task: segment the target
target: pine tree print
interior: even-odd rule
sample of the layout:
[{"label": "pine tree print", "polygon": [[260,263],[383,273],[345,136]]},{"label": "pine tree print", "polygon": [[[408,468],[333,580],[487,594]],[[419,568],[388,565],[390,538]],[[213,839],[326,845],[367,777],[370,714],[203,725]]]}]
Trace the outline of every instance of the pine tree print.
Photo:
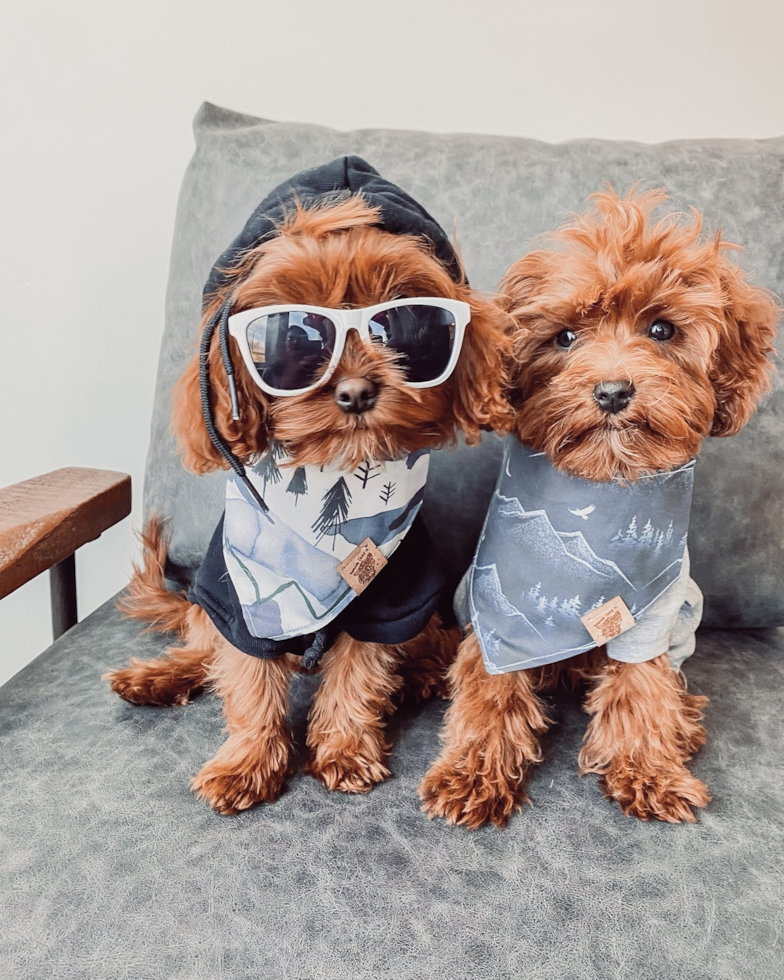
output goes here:
[{"label": "pine tree print", "polygon": [[530,588],[528,592],[528,596],[533,599],[538,599],[541,594],[541,582],[539,582]]},{"label": "pine tree print", "polygon": [[287,492],[295,494],[295,508],[297,504],[299,495],[307,494],[307,486],[306,473],[304,467],[298,467],[295,471],[291,480],[287,488]]},{"label": "pine tree print", "polygon": [[377,471],[379,467],[374,467],[368,462],[364,462],[359,465],[357,472],[353,475],[361,481],[361,485],[363,489],[366,487],[368,481],[380,475],[379,472],[372,472]]},{"label": "pine tree print", "polygon": [[332,534],[333,538],[332,550],[334,551],[335,537],[339,528],[346,520],[352,495],[343,477],[340,477],[336,482],[323,496],[323,504],[321,512],[312,526],[312,530],[317,532],[317,543],[327,534]]},{"label": "pine tree print", "polygon": [[254,472],[262,478],[263,482],[262,495],[266,490],[268,483],[275,485],[281,481],[282,475],[276,461],[274,449],[275,444],[273,444],[268,453],[264,455],[257,465],[254,468]]},{"label": "pine tree print", "polygon": [[628,544],[632,545],[637,544],[638,540],[637,531],[637,519],[635,514],[632,518],[626,531],[619,530],[611,540],[612,543]]},{"label": "pine tree print", "polygon": [[412,469],[420,457],[429,454],[429,449],[420,449],[414,451],[407,456],[406,463],[407,469]]},{"label": "pine tree print", "polygon": [[644,545],[649,545],[653,542],[654,530],[650,520],[648,519],[643,529],[640,539],[640,543]]},{"label": "pine tree print", "polygon": [[379,496],[386,506],[395,492],[396,486],[392,481],[385,484]]},{"label": "pine tree print", "polygon": [[578,595],[562,601],[561,610],[564,614],[578,616],[581,606],[580,596]]}]

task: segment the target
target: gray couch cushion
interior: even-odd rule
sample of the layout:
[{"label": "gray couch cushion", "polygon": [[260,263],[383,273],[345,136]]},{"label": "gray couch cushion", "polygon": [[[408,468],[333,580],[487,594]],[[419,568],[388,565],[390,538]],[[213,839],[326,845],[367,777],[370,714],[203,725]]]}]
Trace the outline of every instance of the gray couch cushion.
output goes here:
[{"label": "gray couch cushion", "polygon": [[[678,207],[696,206],[704,212],[708,230],[723,226],[727,238],[747,246],[743,261],[759,283],[784,293],[784,139],[691,141],[650,145],[592,140],[552,145],[528,139],[373,130],[341,132],[310,125],[267,122],[205,104],[195,119],[196,151],[183,183],[177,219],[146,484],[146,511],[172,515],[172,558],[178,565],[197,566],[221,510],[223,475],[196,477],[182,472],[169,431],[170,392],[197,337],[202,286],[215,259],[240,230],[250,213],[272,187],[302,168],[322,163],[344,153],[358,153],[420,201],[446,229],[455,222],[469,277],[478,288],[494,289],[509,264],[529,249],[532,236],[554,228],[568,212],[582,209],[586,195],[610,182],[624,192],[636,181],[669,188]],[[784,593],[779,584],[784,552],[784,497],[780,487],[784,466],[784,395],[780,383],[752,424],[736,438],[709,440],[698,465],[691,539],[693,574],[706,594],[706,623],[729,626],[764,626],[784,623]],[[494,480],[499,455],[497,440],[491,437],[478,449],[438,453],[425,517],[456,579],[469,561]]]},{"label": "gray couch cushion", "polygon": [[[600,980],[773,980],[781,977],[784,910],[784,782],[781,771],[781,719],[784,714],[784,630],[701,632],[689,669],[691,689],[709,695],[708,742],[692,766],[715,798],[695,825],[641,824],[602,797],[596,777],[577,778],[576,756],[587,718],[567,694],[555,697],[556,725],[544,739],[544,760],[529,785],[534,804],[501,832],[491,827],[473,833],[428,819],[419,811],[416,787],[437,752],[443,702],[401,712],[391,723],[393,779],[364,796],[329,795],[316,781],[297,772],[281,800],[232,818],[219,817],[188,792],[187,782],[222,743],[220,703],[211,696],[181,708],[134,708],[118,700],[98,678],[105,669],[162,652],[163,639],[140,635],[138,625],[122,621],[109,602],[0,690],[0,868],[0,975],[7,980],[99,980],[128,977],[150,980],[410,978],[515,978]],[[296,679],[291,722],[300,747],[312,678]]]}]

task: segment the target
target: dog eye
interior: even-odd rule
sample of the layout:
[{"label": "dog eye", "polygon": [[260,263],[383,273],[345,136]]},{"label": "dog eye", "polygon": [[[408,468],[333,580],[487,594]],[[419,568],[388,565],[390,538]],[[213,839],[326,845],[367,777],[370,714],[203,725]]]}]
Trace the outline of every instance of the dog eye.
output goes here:
[{"label": "dog eye", "polygon": [[562,349],[567,349],[573,345],[577,338],[576,332],[566,329],[557,334],[555,338],[555,344]]},{"label": "dog eye", "polygon": [[673,337],[676,331],[674,325],[667,321],[661,320],[657,320],[648,328],[647,335],[651,338],[658,342],[668,341]]}]

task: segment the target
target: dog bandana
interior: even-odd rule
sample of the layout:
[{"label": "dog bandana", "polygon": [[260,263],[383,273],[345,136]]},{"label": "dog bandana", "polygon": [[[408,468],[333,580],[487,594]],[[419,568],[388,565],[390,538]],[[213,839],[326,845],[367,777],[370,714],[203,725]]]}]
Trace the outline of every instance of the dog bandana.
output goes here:
[{"label": "dog bandana", "polygon": [[227,480],[223,543],[224,562],[240,603],[245,624],[251,636],[281,641],[315,632],[332,622],[358,595],[342,576],[338,568],[368,537],[384,558],[389,558],[405,538],[421,506],[429,465],[429,452],[420,450],[400,460],[362,463],[354,470],[346,470],[332,465],[295,467],[279,447],[275,446],[247,473],[269,506],[269,514],[264,513],[239,479],[232,475]]},{"label": "dog bandana", "polygon": [[[468,610],[489,673],[500,673],[552,663],[594,648],[596,643],[579,617],[620,595],[636,623],[686,574],[688,561],[686,546],[693,486],[694,460],[673,470],[645,476],[634,482],[593,482],[557,471],[544,453],[533,452],[511,436],[506,442],[501,471],[472,564],[467,575]],[[665,640],[657,655],[668,649]],[[632,641],[634,626],[627,635]]]}]

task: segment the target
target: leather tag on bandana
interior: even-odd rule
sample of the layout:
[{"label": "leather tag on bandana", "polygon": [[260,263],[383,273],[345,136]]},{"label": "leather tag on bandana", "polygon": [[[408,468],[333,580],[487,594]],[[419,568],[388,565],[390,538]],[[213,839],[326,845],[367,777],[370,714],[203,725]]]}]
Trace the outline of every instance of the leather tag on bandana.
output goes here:
[{"label": "leather tag on bandana", "polygon": [[378,574],[388,563],[386,559],[371,539],[367,536],[337,567],[337,571],[346,582],[359,596]]},{"label": "leather tag on bandana", "polygon": [[586,628],[598,646],[602,645],[635,626],[635,620],[621,597],[617,596],[602,605],[580,617]]}]

